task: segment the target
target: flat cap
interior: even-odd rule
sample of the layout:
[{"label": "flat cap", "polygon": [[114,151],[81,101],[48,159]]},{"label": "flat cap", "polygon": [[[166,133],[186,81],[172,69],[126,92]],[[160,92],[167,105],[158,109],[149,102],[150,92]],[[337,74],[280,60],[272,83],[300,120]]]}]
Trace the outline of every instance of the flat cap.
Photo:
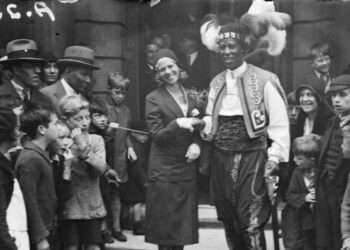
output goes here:
[{"label": "flat cap", "polygon": [[350,74],[344,74],[342,75],[341,75],[332,80],[329,88],[327,92],[327,93],[337,91],[343,90],[349,88],[350,88]]}]

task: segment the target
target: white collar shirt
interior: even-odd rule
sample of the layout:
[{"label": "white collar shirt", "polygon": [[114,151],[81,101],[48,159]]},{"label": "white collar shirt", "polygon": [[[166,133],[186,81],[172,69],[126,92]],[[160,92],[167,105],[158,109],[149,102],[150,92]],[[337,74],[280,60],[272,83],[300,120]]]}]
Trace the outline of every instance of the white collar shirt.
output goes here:
[{"label": "white collar shirt", "polygon": [[194,52],[189,55],[189,65],[191,66],[194,62],[198,56],[198,51]]},{"label": "white collar shirt", "polygon": [[66,95],[77,95],[76,91],[68,84],[64,78],[61,78],[62,85],[66,93]]},{"label": "white collar shirt", "polygon": [[237,83],[237,78],[241,76],[247,69],[247,65],[245,61],[243,64],[237,68],[233,70],[227,70],[225,75],[226,85],[226,92],[224,95],[221,108],[219,112],[219,115],[226,116],[230,116],[243,115],[243,111],[242,106],[240,100],[238,88]]},{"label": "white collar shirt", "polygon": [[11,84],[12,84],[16,92],[22,100],[26,99],[24,97],[24,88],[13,80],[11,80]]}]

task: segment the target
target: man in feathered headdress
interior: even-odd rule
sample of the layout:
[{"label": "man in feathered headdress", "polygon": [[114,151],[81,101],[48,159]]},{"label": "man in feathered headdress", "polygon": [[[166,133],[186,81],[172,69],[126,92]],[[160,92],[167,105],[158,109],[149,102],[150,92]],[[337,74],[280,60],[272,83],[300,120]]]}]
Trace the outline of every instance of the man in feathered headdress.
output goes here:
[{"label": "man in feathered headdress", "polygon": [[[279,163],[288,161],[290,144],[289,125],[284,92],[276,75],[245,62],[248,51],[249,45],[259,46],[262,41],[262,37],[267,35],[269,29],[277,29],[261,23],[262,17],[250,14],[242,17],[240,21],[227,23],[221,26],[213,27],[206,26],[202,31],[202,42],[210,41],[207,47],[217,51],[221,55],[227,69],[220,73],[211,81],[206,111],[207,116],[202,119],[207,123],[202,132],[203,139],[212,141],[213,148],[211,158],[212,165],[210,175],[215,204],[219,219],[223,222],[227,239],[230,249],[251,250],[266,249],[265,240],[263,230],[270,216],[270,204],[266,187],[265,180],[271,178]],[[267,44],[266,49],[275,53],[270,46],[273,44]],[[211,32],[210,37],[206,37],[205,30]],[[215,29],[218,31],[216,37],[212,40]],[[263,33],[261,27],[265,28]]]}]

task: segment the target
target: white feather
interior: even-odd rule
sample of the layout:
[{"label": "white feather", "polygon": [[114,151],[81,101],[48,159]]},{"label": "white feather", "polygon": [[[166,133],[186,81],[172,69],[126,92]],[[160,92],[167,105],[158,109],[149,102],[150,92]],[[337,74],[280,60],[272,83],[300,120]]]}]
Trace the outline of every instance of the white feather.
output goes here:
[{"label": "white feather", "polygon": [[268,31],[266,35],[260,38],[260,43],[266,42],[268,43],[268,47],[266,49],[269,55],[275,56],[280,55],[285,47],[286,43],[286,31],[284,30],[279,30],[274,27],[274,26],[271,25],[268,27]]},{"label": "white feather", "polygon": [[253,1],[249,9],[248,10],[248,14],[251,14],[255,15],[267,12],[271,12],[275,11],[274,1],[265,2],[264,0],[253,0]]},{"label": "white feather", "polygon": [[220,27],[217,23],[217,22],[213,20],[209,20],[203,24],[202,25],[200,29],[201,38],[202,42],[209,50],[214,51],[218,51],[218,47],[217,43],[218,37],[220,31]]}]

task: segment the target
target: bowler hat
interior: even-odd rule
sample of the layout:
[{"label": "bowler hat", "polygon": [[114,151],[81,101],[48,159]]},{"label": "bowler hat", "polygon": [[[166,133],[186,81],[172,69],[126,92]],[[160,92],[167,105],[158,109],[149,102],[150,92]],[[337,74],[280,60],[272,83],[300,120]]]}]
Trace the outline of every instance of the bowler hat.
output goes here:
[{"label": "bowler hat", "polygon": [[327,92],[327,93],[331,92],[340,91],[345,89],[350,88],[350,74],[344,74],[342,75],[341,75],[332,80],[329,88]]},{"label": "bowler hat", "polygon": [[43,63],[44,59],[38,56],[39,53],[37,45],[35,41],[28,39],[17,39],[9,42],[8,43],[6,47],[6,56],[2,57],[0,61],[1,64],[7,63],[23,61],[34,62]]},{"label": "bowler hat", "polygon": [[65,49],[63,58],[60,59],[56,62],[60,65],[72,64],[77,65],[83,66],[94,69],[99,69],[99,67],[94,64],[94,52],[95,51],[90,48],[83,46],[70,46]]}]

